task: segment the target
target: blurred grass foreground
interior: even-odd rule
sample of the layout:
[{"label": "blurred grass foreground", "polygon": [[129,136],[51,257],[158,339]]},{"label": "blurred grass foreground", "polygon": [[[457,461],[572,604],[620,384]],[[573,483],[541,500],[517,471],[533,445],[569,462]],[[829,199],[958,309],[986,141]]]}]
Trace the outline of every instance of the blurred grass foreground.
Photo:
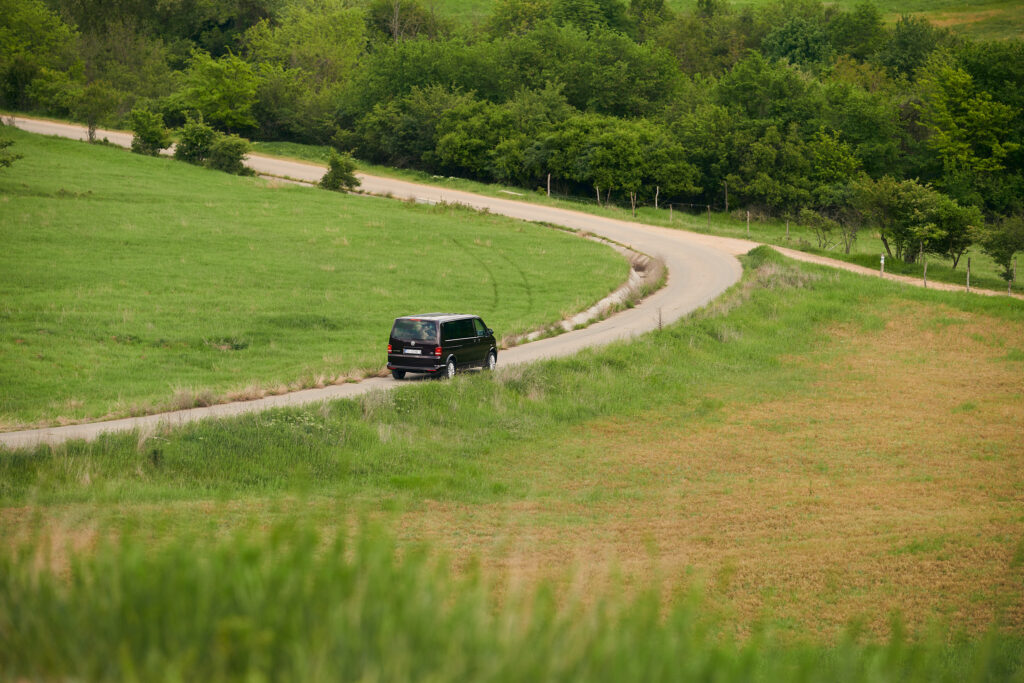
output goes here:
[{"label": "blurred grass foreground", "polygon": [[702,615],[700,598],[678,599],[668,611],[656,591],[582,601],[557,598],[543,586],[524,595],[500,594],[471,571],[453,577],[433,554],[398,547],[387,535],[364,526],[331,539],[289,522],[265,532],[239,531],[218,539],[179,539],[156,548],[132,533],[74,554],[48,553],[40,539],[3,552],[0,561],[0,678],[7,680],[170,680],[538,681],[549,680],[626,681],[690,680],[713,681],[1021,681],[1021,638],[995,632],[972,640],[937,631],[923,640],[911,641],[896,627],[887,643],[863,644],[853,629],[836,644],[788,642],[759,631],[738,641]]}]

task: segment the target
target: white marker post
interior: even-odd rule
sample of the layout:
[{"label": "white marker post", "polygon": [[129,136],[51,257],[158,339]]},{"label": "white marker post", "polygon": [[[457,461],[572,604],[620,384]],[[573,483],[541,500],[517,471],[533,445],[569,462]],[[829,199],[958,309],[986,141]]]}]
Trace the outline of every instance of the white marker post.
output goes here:
[{"label": "white marker post", "polygon": [[880,260],[880,275],[884,277],[885,271],[884,272],[885,259],[885,255],[881,253]]}]

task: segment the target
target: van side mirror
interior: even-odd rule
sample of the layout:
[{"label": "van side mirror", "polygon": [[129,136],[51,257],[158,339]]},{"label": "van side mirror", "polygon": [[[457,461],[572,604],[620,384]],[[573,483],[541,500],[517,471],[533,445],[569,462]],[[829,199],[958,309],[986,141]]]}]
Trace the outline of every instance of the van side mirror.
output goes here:
[{"label": "van side mirror", "polygon": [[486,332],[488,336],[493,336],[494,334],[494,333],[493,329],[489,328],[488,327]]}]

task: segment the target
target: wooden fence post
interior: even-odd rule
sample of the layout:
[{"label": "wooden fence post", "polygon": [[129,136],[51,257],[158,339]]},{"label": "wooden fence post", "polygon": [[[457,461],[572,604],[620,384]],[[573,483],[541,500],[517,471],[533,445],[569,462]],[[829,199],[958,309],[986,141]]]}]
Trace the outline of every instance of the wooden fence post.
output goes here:
[{"label": "wooden fence post", "polygon": [[746,212],[746,231],[747,237],[749,240],[750,234],[750,213],[748,209]]},{"label": "wooden fence post", "polygon": [[711,230],[711,208],[709,203],[707,206],[708,226],[709,233]]},{"label": "wooden fence post", "polygon": [[971,257],[968,257],[967,265],[966,278],[966,291],[970,293],[970,283],[971,261]]},{"label": "wooden fence post", "polygon": [[923,264],[923,286],[927,289],[927,262],[926,257],[923,250],[923,241],[920,248],[919,257]]}]

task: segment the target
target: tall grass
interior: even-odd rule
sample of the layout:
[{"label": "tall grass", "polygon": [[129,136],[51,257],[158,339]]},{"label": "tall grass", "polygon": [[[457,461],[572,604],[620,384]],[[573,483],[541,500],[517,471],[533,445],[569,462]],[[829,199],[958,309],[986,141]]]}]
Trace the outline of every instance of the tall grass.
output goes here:
[{"label": "tall grass", "polygon": [[593,681],[1020,681],[1023,651],[1021,638],[993,633],[973,643],[941,633],[913,642],[896,630],[887,644],[862,644],[854,630],[835,645],[783,641],[764,631],[740,642],[724,636],[694,598],[680,600],[667,612],[653,590],[632,599],[611,595],[587,604],[556,596],[544,588],[495,601],[492,590],[473,573],[454,578],[426,553],[408,549],[399,554],[390,539],[368,529],[322,538],[300,524],[288,524],[263,533],[248,530],[217,539],[181,538],[155,546],[130,535],[60,561],[39,554],[40,544],[0,551],[0,677],[6,680],[163,681],[207,680],[500,681],[578,680]]}]

